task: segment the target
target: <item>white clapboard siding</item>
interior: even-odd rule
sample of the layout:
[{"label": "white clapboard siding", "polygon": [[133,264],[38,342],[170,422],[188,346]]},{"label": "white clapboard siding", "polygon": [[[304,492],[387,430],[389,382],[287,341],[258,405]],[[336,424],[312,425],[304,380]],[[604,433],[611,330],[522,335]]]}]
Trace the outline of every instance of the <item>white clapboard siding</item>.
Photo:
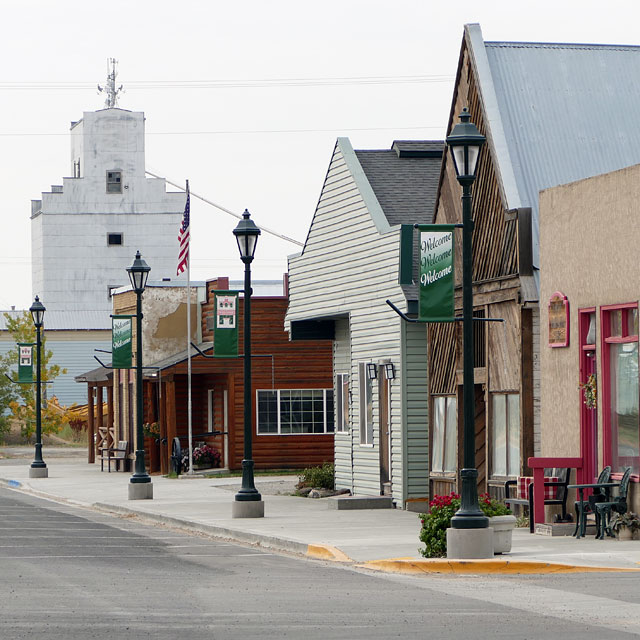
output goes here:
[{"label": "white clapboard siding", "polygon": [[[350,373],[350,431],[335,434],[335,458],[337,487],[350,489],[357,495],[380,495],[379,410],[377,383],[373,385],[374,427],[374,445],[360,445],[358,363],[388,360],[396,365],[396,378],[390,384],[390,407],[392,478],[392,496],[401,507],[412,492],[424,495],[423,486],[427,481],[426,415],[417,410],[419,403],[414,396],[421,390],[426,408],[426,333],[421,326],[422,344],[418,345],[417,356],[407,352],[415,348],[417,331],[410,346],[403,347],[403,322],[385,302],[388,298],[402,309],[406,306],[404,295],[398,283],[399,226],[390,227],[348,141],[341,138],[336,146],[303,252],[289,260],[289,307],[285,322],[287,329],[291,321],[328,317],[337,318],[334,357],[334,373]],[[421,463],[412,462],[407,468],[406,452],[423,455]],[[407,378],[416,374],[415,358],[423,364],[418,384]],[[411,430],[408,450],[406,441],[406,428]],[[406,406],[410,409],[408,416],[403,416]],[[409,382],[409,395],[404,389]]]}]

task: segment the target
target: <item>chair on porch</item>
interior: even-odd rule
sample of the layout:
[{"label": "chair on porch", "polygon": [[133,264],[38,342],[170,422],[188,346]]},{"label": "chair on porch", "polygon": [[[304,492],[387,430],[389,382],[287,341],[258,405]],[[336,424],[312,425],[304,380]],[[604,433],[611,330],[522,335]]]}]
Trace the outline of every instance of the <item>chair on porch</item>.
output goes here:
[{"label": "chair on porch", "polygon": [[[588,501],[576,500],[574,505],[576,516],[576,527],[573,535],[576,536],[584,518],[590,513],[595,513],[595,504],[606,501],[609,495],[608,488],[601,487],[599,488],[594,488],[592,495],[588,496]],[[605,466],[600,473],[597,480],[597,484],[609,483],[611,474],[611,466]]]},{"label": "chair on porch", "polygon": [[613,513],[623,514],[628,511],[627,496],[630,481],[631,467],[626,467],[619,486],[617,496],[609,501],[600,502],[595,504],[596,524],[597,533],[596,538],[602,540],[606,531],[608,537],[614,537],[610,525],[611,517]]},{"label": "chair on porch", "polygon": [[[567,515],[566,505],[568,493],[567,487],[569,483],[571,468],[555,468],[551,470],[545,470],[546,473],[552,473],[550,477],[546,475],[543,489],[545,505],[560,505],[562,510],[562,521],[571,520]],[[523,505],[528,507],[530,533],[534,533],[533,502],[533,477],[520,477],[516,480],[509,480],[505,482],[505,497],[504,502],[508,505]],[[510,497],[510,486],[516,486],[518,493],[517,497]]]},{"label": "chair on porch", "polygon": [[118,442],[118,446],[116,447],[105,448],[101,449],[101,471],[104,471],[104,462],[106,459],[108,466],[108,471],[110,474],[111,468],[111,462],[114,461],[115,468],[116,472],[120,470],[120,463],[122,462],[123,466],[123,470],[125,470],[124,466],[126,463],[126,457],[128,450],[128,441],[124,440]]}]

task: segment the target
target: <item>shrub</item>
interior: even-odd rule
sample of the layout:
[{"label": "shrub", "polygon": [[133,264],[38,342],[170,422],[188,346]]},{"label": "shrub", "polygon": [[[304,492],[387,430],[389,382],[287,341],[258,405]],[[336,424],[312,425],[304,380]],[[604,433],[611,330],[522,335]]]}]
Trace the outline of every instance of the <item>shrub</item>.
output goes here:
[{"label": "shrub", "polygon": [[[429,558],[446,556],[446,530],[450,527],[451,519],[460,507],[460,495],[453,492],[446,496],[435,496],[429,505],[430,509],[428,514],[419,514],[422,526],[419,536],[420,541],[425,543],[425,548],[419,550],[423,556]],[[512,514],[510,509],[502,502],[485,494],[479,495],[479,507],[487,517]]]},{"label": "shrub", "polygon": [[313,467],[304,469],[301,476],[299,477],[300,483],[303,487],[320,488],[333,490],[335,486],[334,475],[334,464],[328,462],[319,467]]}]

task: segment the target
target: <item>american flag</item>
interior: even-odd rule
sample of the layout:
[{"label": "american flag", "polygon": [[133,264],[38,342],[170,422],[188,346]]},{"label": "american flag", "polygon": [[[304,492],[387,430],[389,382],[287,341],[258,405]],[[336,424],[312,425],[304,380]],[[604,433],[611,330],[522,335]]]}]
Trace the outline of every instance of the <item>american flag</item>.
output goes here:
[{"label": "american flag", "polygon": [[179,246],[179,252],[177,270],[177,275],[180,275],[187,268],[189,259],[190,227],[190,201],[189,184],[187,180],[186,187],[186,193],[187,197],[186,202],[185,209],[180,229],[178,234]]}]

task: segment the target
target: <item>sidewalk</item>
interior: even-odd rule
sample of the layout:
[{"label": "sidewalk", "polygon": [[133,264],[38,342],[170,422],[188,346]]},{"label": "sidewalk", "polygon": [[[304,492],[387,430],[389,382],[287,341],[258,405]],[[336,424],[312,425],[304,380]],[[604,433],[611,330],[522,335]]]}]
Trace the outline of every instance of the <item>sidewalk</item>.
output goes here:
[{"label": "sidewalk", "polygon": [[326,500],[270,494],[292,491],[296,476],[256,476],[256,483],[265,503],[265,517],[260,519],[231,519],[231,507],[235,492],[240,486],[241,478],[189,478],[171,479],[153,475],[154,500],[128,501],[129,473],[101,472],[99,464],[88,465],[85,458],[73,452],[73,458],[44,451],[50,477],[38,479],[29,479],[30,458],[2,459],[0,466],[0,485],[61,502],[122,515],[136,515],[140,518],[270,549],[341,562],[349,562],[375,570],[410,573],[534,573],[590,571],[640,571],[640,541],[595,540],[592,536],[579,540],[569,537],[550,537],[530,534],[527,529],[514,530],[512,552],[491,560],[426,560],[420,554],[418,514],[394,509],[357,510],[329,510]]}]

